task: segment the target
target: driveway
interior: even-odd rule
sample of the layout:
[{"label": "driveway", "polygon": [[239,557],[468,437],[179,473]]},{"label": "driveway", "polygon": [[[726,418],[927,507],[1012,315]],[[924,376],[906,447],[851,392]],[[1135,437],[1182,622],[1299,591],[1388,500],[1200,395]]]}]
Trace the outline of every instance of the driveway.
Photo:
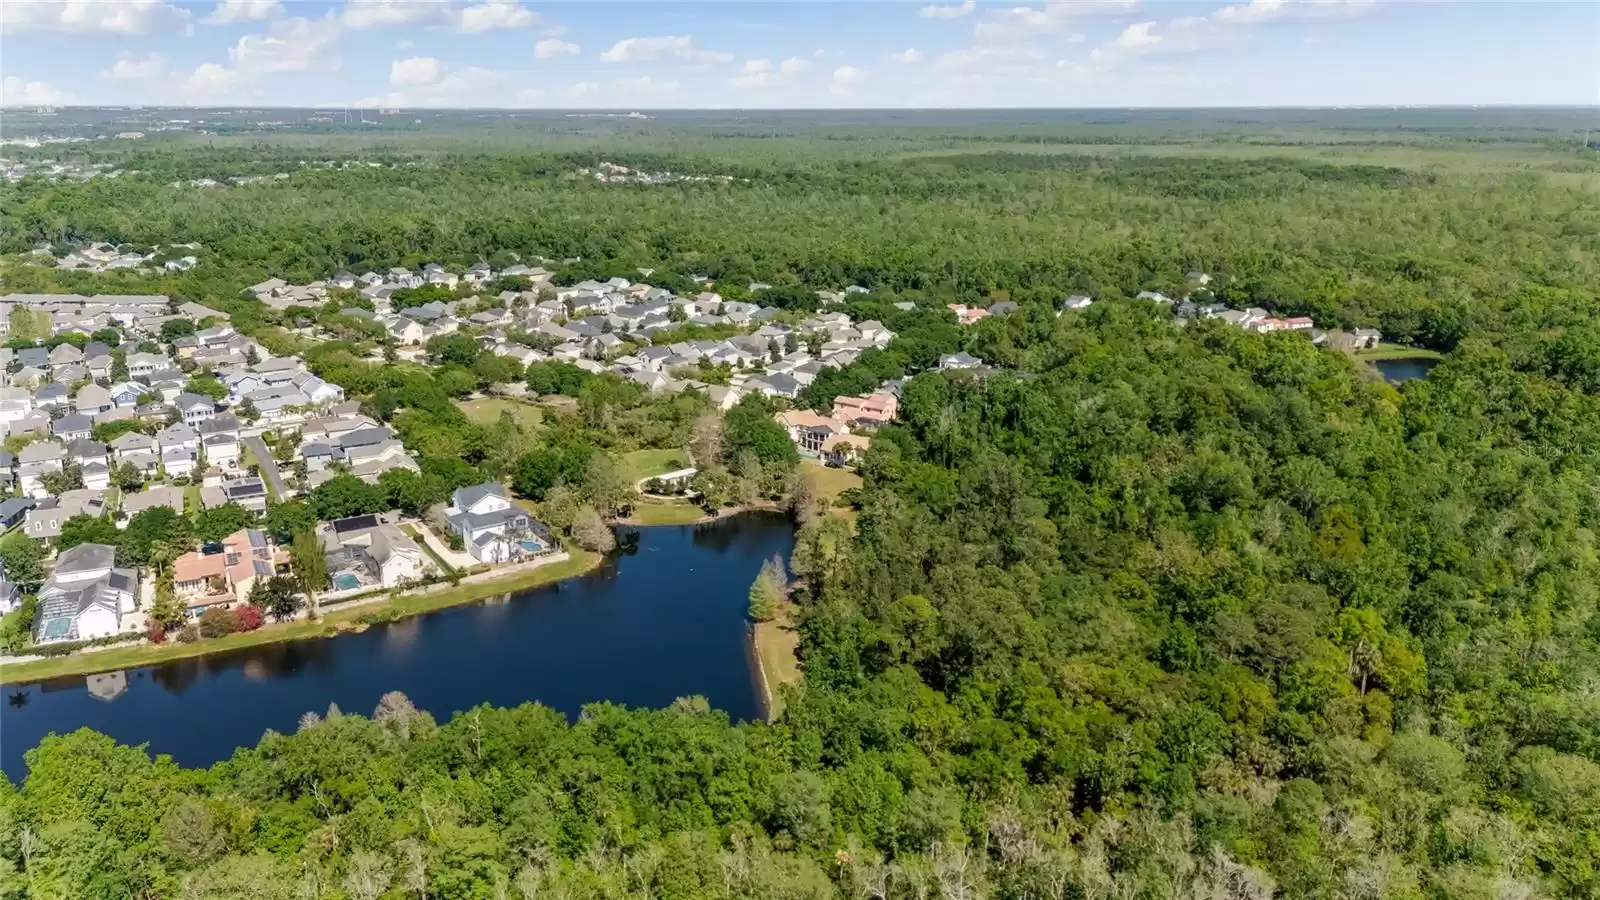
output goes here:
[{"label": "driveway", "polygon": [[280,502],[289,499],[289,492],[283,480],[274,457],[259,435],[242,438],[242,443],[246,446],[259,466],[261,475],[270,489],[275,500]]}]

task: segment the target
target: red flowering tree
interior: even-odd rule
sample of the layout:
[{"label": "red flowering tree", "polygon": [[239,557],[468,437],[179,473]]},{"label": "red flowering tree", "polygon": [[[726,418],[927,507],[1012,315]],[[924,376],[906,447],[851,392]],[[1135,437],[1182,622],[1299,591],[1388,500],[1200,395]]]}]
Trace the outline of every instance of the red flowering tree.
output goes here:
[{"label": "red flowering tree", "polygon": [[262,624],[262,614],[259,608],[252,605],[244,605],[234,610],[240,631],[253,631]]}]

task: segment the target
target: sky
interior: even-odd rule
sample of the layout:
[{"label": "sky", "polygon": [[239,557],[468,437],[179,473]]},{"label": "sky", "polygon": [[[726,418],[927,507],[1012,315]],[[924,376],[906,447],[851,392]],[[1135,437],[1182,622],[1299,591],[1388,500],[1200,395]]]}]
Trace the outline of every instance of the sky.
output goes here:
[{"label": "sky", "polygon": [[619,2],[533,3],[516,0],[205,0],[0,0],[0,73],[3,105],[138,105],[565,108],[831,108],[1345,106],[1600,103],[1600,3],[1347,0],[1160,2],[1156,0],[1075,0],[1014,6],[959,0],[948,2]]}]

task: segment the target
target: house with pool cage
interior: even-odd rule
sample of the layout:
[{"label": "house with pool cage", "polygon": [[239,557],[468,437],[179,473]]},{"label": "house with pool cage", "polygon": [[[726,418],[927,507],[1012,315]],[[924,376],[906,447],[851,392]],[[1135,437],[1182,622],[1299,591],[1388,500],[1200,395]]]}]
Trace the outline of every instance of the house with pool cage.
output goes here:
[{"label": "house with pool cage", "polygon": [[547,554],[559,549],[559,544],[544,525],[513,504],[500,483],[488,482],[479,485],[456,489],[446,512],[446,524],[461,539],[463,547],[479,562],[494,564],[517,562]]}]

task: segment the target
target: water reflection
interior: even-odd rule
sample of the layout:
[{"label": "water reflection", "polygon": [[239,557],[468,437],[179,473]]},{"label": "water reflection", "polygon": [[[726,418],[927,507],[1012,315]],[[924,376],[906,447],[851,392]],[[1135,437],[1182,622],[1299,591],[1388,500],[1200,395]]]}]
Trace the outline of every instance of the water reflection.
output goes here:
[{"label": "water reflection", "polygon": [[23,753],[47,734],[89,726],[129,744],[149,743],[153,753],[168,753],[186,765],[204,765],[229,756],[236,746],[255,744],[266,729],[292,733],[304,711],[325,711],[330,703],[364,714],[388,691],[400,690],[441,720],[483,702],[504,706],[535,700],[574,716],[585,703],[608,700],[629,705],[665,706],[678,697],[700,695],[735,718],[755,718],[760,711],[747,654],[745,615],[748,588],[765,558],[792,551],[793,529],[782,516],[743,516],[707,525],[618,530],[620,550],[591,574],[550,586],[328,638],[272,644],[117,673],[90,682],[81,676],[9,688],[9,703],[0,709],[0,768],[16,781],[23,771]]}]

